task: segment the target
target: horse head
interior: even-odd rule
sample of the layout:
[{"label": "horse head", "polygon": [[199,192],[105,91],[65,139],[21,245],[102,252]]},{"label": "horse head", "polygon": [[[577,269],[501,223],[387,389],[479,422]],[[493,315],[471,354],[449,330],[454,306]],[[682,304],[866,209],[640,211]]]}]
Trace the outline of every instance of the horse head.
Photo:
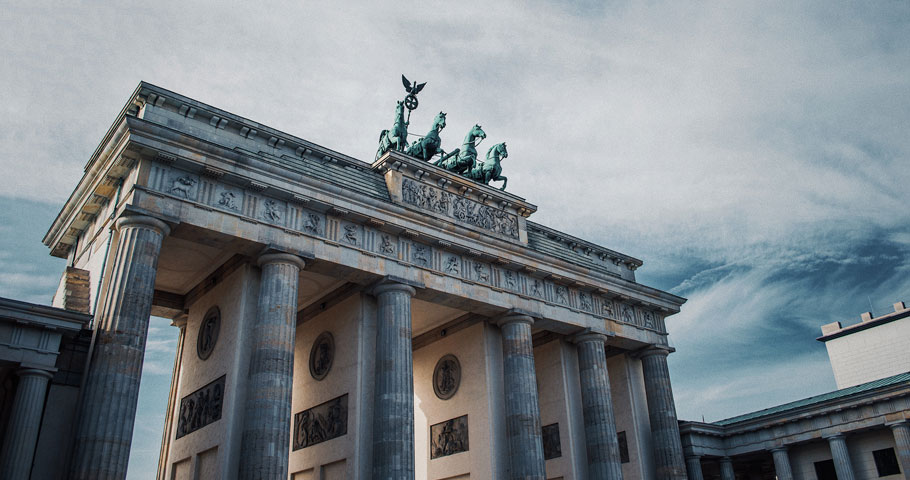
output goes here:
[{"label": "horse head", "polygon": [[504,142],[499,144],[493,145],[488,151],[486,157],[488,159],[494,159],[500,161],[509,156]]},{"label": "horse head", "polygon": [[396,121],[404,118],[404,102],[402,101],[397,101],[396,110]]},{"label": "horse head", "polygon": [[433,128],[437,130],[437,131],[441,131],[446,125],[446,113],[442,112],[438,113],[434,120]]},{"label": "horse head", "polygon": [[467,135],[465,143],[472,143],[476,138],[485,139],[487,135],[482,129],[480,125],[475,124],[471,131]]}]

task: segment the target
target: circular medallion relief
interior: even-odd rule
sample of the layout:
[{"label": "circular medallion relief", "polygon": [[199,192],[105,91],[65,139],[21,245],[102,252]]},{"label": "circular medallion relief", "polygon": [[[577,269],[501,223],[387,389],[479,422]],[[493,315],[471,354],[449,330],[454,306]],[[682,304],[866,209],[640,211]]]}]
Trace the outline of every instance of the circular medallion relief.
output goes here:
[{"label": "circular medallion relief", "polygon": [[453,397],[459,388],[461,377],[461,368],[457,357],[451,354],[447,354],[438,361],[435,367],[433,375],[433,383],[434,391],[437,397],[443,400],[449,399]]},{"label": "circular medallion relief", "polygon": [[197,355],[202,360],[206,360],[210,356],[216,345],[220,329],[221,317],[219,308],[216,306],[209,309],[202,320],[197,337]]},{"label": "circular medallion relief", "polygon": [[334,358],[334,340],[331,332],[325,331],[317,337],[312,347],[309,358],[309,367],[312,377],[317,380],[321,380],[325,378],[332,366]]}]

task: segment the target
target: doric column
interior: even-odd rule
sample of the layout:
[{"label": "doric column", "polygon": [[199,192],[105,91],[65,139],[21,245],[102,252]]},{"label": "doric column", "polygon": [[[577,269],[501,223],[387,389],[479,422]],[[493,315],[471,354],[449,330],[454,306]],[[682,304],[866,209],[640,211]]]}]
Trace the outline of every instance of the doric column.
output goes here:
[{"label": "doric column", "polygon": [[838,480],[856,480],[849,455],[843,432],[825,437],[829,443]]},{"label": "doric column", "polygon": [[509,448],[510,480],[545,480],[545,463],[543,453],[542,436],[531,330],[533,319],[527,315],[511,314],[504,317],[497,322],[502,334],[506,426]]},{"label": "doric column", "polygon": [[732,459],[729,457],[722,457],[720,461],[721,480],[735,480],[735,475],[733,467]]},{"label": "doric column", "polygon": [[574,341],[577,345],[582,402],[589,478],[615,480],[622,479],[622,471],[605,352],[606,335],[596,333],[589,333],[575,337]]},{"label": "doric column", "polygon": [[904,474],[910,476],[910,420],[905,420],[888,424],[892,430],[895,442],[897,456],[902,470]]},{"label": "doric column", "polygon": [[686,478],[685,463],[684,459],[667,363],[666,359],[669,353],[668,347],[652,346],[643,351],[640,355],[643,369],[653,447],[656,478],[660,480],[680,480]]},{"label": "doric column", "polygon": [[186,334],[187,318],[186,313],[182,313],[172,320],[172,325],[178,327],[179,331],[178,338],[178,342],[176,351],[168,400],[165,416],[165,422],[162,437],[162,441],[159,455],[157,480],[165,480],[169,457],[171,433],[177,400],[177,393],[182,367],[182,357]]},{"label": "doric column", "polygon": [[116,221],[119,239],[106,287],[106,293],[102,307],[95,317],[94,349],[84,385],[75,443],[72,476],[77,479],[123,479],[126,475],[133,430],[159,254],[163,239],[169,232],[169,227],[158,219],[140,215],[126,215]]},{"label": "doric column", "polygon": [[414,421],[411,316],[411,298],[416,293],[413,287],[404,284],[391,282],[378,285],[371,292],[377,297],[377,326],[373,423],[373,478],[384,480],[413,480],[415,476],[414,455]]},{"label": "doric column", "polygon": [[771,451],[774,464],[777,480],[793,480],[793,476],[789,459],[787,448],[782,446],[772,449]]},{"label": "doric column", "polygon": [[11,480],[26,480],[30,477],[30,473],[38,436],[49,381],[52,377],[51,373],[45,370],[30,368],[23,368],[17,371],[19,381],[13,401],[0,459],[0,478]]},{"label": "doric column", "polygon": [[281,253],[269,253],[260,256],[258,260],[261,271],[259,295],[255,319],[251,331],[251,351],[241,444],[240,479],[287,479],[291,418],[291,398],[293,378],[292,374],[296,323],[299,272],[305,267],[304,261],[297,256]]},{"label": "doric column", "polygon": [[689,480],[703,480],[703,475],[701,461],[701,456],[697,455],[687,456],[686,461],[688,476]]}]

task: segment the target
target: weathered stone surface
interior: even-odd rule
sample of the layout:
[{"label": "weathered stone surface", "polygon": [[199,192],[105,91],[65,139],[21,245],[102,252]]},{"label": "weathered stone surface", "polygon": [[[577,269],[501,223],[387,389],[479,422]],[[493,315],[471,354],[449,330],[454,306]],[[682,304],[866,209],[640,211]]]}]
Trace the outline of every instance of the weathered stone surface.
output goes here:
[{"label": "weathered stone surface", "polygon": [[292,376],[297,305],[298,278],[299,272],[305,265],[303,260],[296,256],[278,253],[261,255],[258,261],[262,271],[256,319],[254,323],[251,358],[241,446],[240,479],[261,479],[286,478],[288,474],[288,456],[290,443]]},{"label": "weathered stone surface", "polygon": [[414,429],[413,374],[411,336],[411,297],[416,293],[413,287],[395,282],[379,284],[372,290],[378,301],[373,424],[373,479],[408,480],[414,478]]},{"label": "weathered stone surface", "polygon": [[666,358],[670,351],[665,348],[653,347],[642,352],[641,356],[652,437],[656,478],[660,480],[681,480],[686,478],[685,466],[677,418]]},{"label": "weathered stone surface", "polygon": [[894,435],[896,455],[901,466],[903,472],[910,472],[910,419],[893,423],[890,426]]},{"label": "weathered stone surface", "polygon": [[146,216],[133,215],[120,218],[116,224],[120,235],[105,300],[99,316],[95,316],[96,343],[85,385],[77,430],[71,477],[79,479],[123,479],[126,474],[137,403],[139,386],[146,341],[159,253],[164,236],[168,234],[170,228],[159,220]]},{"label": "weathered stone surface", "polygon": [[509,448],[510,479],[541,480],[545,479],[545,464],[543,452],[542,436],[531,332],[532,318],[525,315],[507,315],[497,322],[502,332],[506,426]]},{"label": "weathered stone surface", "polygon": [[49,371],[26,368],[18,371],[19,381],[13,402],[0,456],[0,478],[8,480],[27,480],[30,476],[31,468],[38,436],[48,383],[52,375]]},{"label": "weathered stone surface", "polygon": [[771,450],[776,475],[778,480],[793,480],[793,475],[790,463],[788,451],[787,451],[786,447],[779,447]]},{"label": "weathered stone surface", "polygon": [[577,345],[585,434],[589,479],[600,479],[618,480],[622,478],[622,470],[608,374],[605,350],[606,335],[591,333],[579,336],[574,339]]},{"label": "weathered stone surface", "polygon": [[835,468],[837,474],[838,480],[855,480],[855,476],[848,449],[846,443],[844,434],[840,433],[827,437],[831,451]]}]

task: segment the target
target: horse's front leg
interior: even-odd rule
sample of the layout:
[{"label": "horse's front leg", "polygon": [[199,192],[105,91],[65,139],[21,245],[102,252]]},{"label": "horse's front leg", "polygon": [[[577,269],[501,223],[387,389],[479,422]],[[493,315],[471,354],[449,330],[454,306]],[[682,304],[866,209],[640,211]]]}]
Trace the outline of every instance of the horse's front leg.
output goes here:
[{"label": "horse's front leg", "polygon": [[502,180],[503,182],[503,184],[500,190],[503,191],[505,190],[507,183],[507,177],[503,176],[500,176],[496,179],[498,180]]}]

